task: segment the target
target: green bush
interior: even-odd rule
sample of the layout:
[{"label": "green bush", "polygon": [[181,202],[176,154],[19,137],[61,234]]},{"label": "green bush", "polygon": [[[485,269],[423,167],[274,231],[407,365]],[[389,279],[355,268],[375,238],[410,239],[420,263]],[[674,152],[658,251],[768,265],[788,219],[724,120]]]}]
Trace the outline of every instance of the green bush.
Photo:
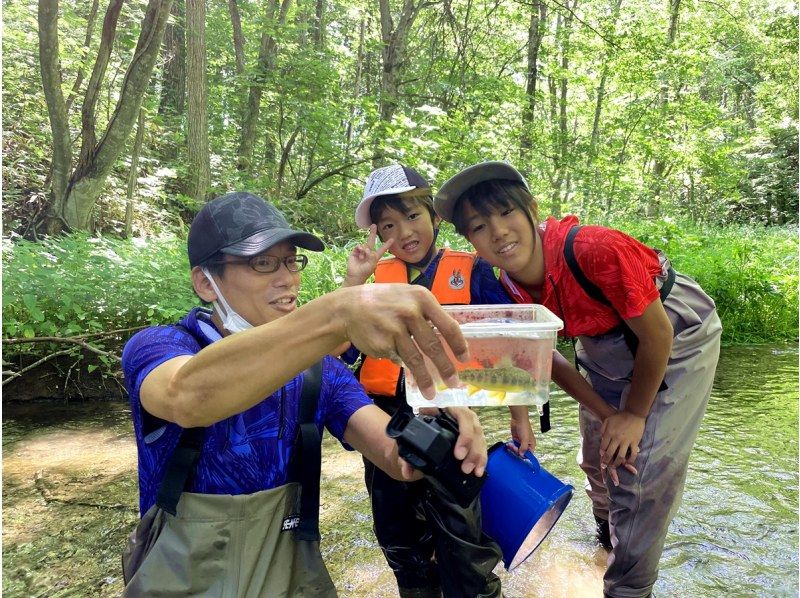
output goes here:
[{"label": "green bush", "polygon": [[[64,337],[91,334],[175,321],[199,301],[192,291],[184,240],[175,236],[126,240],[75,234],[32,243],[17,237],[3,239],[3,338]],[[795,231],[787,228],[728,227],[723,229],[663,221],[613,224],[646,243],[666,250],[677,270],[696,279],[715,300],[724,326],[723,339],[729,343],[777,342],[798,338],[798,245]],[[337,288],[342,281],[349,251],[358,240],[352,240],[340,247],[329,247],[323,254],[310,253],[310,266],[304,271],[300,299],[301,304]],[[65,348],[63,344],[33,343],[5,345],[4,359],[24,355],[33,360]],[[92,340],[95,348],[117,351],[130,333]],[[443,227],[439,243],[462,249],[468,246],[449,226]],[[100,356],[103,373],[110,374],[117,366],[116,362]],[[74,345],[73,354],[78,355],[82,349]]]},{"label": "green bush", "polygon": [[[172,237],[128,241],[75,234],[34,243],[18,238],[3,240],[3,338],[65,337],[88,335],[175,320],[197,301],[189,284],[188,265],[184,242]],[[5,362],[19,355],[38,358],[72,346],[59,343],[10,344],[3,348]],[[129,334],[87,338],[100,351],[118,352],[121,344]],[[111,374],[118,364],[102,354],[99,358],[104,374]],[[82,349],[73,344],[71,354],[79,355]],[[86,367],[91,371],[98,365],[91,364]]]},{"label": "green bush", "polygon": [[723,324],[723,341],[730,343],[760,343],[798,339],[798,245],[797,230],[792,227],[766,227],[733,225],[722,228],[665,220],[657,222],[618,223],[614,225],[644,242],[665,251],[678,271],[694,278],[715,301]]}]

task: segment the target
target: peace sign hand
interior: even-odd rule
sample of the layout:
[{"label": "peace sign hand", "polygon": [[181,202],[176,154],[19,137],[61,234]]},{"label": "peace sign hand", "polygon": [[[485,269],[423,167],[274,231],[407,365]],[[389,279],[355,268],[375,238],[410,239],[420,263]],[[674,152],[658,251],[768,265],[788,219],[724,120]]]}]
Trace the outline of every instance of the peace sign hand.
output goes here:
[{"label": "peace sign hand", "polygon": [[374,224],[370,226],[368,238],[366,242],[355,247],[351,252],[347,261],[347,272],[343,286],[354,286],[364,284],[367,280],[375,271],[377,264],[380,259],[392,245],[394,240],[391,239],[376,249],[377,233],[377,226]]}]

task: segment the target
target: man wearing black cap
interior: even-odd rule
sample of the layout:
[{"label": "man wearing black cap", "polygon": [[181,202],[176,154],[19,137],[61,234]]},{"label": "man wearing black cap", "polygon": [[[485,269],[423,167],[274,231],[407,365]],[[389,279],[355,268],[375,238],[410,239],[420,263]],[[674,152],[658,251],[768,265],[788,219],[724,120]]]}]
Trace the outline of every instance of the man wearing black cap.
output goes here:
[{"label": "man wearing black cap", "polygon": [[[193,290],[215,309],[194,308],[177,325],[148,328],[134,336],[124,348],[123,364],[138,447],[141,520],[123,559],[127,595],[336,596],[336,592],[320,556],[317,531],[307,524],[318,512],[318,503],[306,510],[308,462],[306,437],[318,435],[323,425],[347,447],[352,446],[399,480],[421,477],[398,457],[395,443],[384,433],[389,417],[371,403],[348,369],[327,355],[351,341],[368,354],[405,361],[430,396],[435,392],[418,347],[424,347],[443,379],[456,383],[455,370],[441,349],[430,324],[437,327],[456,354],[466,358],[466,344],[457,327],[427,290],[406,285],[374,285],[341,289],[296,308],[301,274],[308,261],[296,248],[321,251],[324,244],[312,234],[292,229],[277,208],[250,193],[229,193],[206,204],[193,221],[188,242]],[[486,460],[486,446],[475,415],[465,409],[456,415],[461,430],[454,452],[463,456],[462,471],[482,475]],[[301,390],[313,379],[311,366],[323,360],[315,406]],[[305,490],[298,499],[299,480]]]}]

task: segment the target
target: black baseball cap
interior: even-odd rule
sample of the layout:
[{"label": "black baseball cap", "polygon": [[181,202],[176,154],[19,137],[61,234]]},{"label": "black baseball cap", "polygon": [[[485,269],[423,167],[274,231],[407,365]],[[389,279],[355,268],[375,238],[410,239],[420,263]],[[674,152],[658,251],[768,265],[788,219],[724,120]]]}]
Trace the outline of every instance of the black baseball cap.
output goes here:
[{"label": "black baseball cap", "polygon": [[246,192],[232,192],[216,198],[206,203],[196,215],[191,225],[188,237],[188,250],[190,266],[193,267],[201,264],[218,252],[245,257],[256,255],[281,242],[288,241],[299,247],[314,251],[322,251],[325,245],[318,237],[310,233],[292,229],[280,211],[269,202],[253,194]]}]

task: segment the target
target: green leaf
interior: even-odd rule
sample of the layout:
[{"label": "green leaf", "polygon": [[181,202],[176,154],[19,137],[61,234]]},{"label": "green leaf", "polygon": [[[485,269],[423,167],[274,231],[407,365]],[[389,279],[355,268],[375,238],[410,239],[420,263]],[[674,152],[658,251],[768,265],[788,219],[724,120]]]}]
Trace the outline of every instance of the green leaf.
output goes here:
[{"label": "green leaf", "polygon": [[24,304],[29,311],[33,311],[36,307],[36,299],[34,295],[30,294],[24,294],[22,298]]}]

